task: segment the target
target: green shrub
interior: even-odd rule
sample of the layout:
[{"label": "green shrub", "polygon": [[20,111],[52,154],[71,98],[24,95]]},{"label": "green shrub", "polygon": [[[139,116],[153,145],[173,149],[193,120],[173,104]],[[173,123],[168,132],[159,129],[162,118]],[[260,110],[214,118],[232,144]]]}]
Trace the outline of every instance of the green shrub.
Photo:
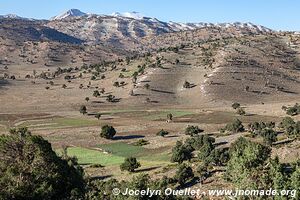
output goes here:
[{"label": "green shrub", "polygon": [[190,180],[194,178],[194,174],[192,169],[191,167],[186,165],[187,164],[181,164],[178,169],[174,178],[176,179],[178,183],[182,186],[188,182]]},{"label": "green shrub", "polygon": [[199,133],[203,132],[204,130],[201,129],[197,126],[188,125],[188,126],[185,130],[185,134],[188,135],[193,136],[198,134]]},{"label": "green shrub", "polygon": [[136,146],[143,146],[149,144],[149,141],[142,139],[140,139],[134,143],[132,143]]},{"label": "green shrub", "polygon": [[235,109],[239,108],[240,106],[240,104],[236,102],[232,104],[232,108]]},{"label": "green shrub", "polygon": [[159,136],[162,136],[163,137],[169,134],[169,132],[162,129],[163,130],[161,130],[155,135]]},{"label": "green shrub", "polygon": [[192,157],[192,152],[193,150],[189,148],[180,141],[177,141],[175,147],[173,147],[172,151],[171,162],[176,162],[181,163],[186,160],[190,160]]},{"label": "green shrub", "polygon": [[136,158],[132,157],[128,157],[130,158],[126,158],[124,162],[124,164],[123,162],[120,166],[120,168],[123,172],[125,170],[130,172],[134,172],[135,170],[136,169],[141,166],[139,162],[138,162]]},{"label": "green shrub", "polygon": [[112,139],[116,133],[116,131],[113,127],[108,125],[104,125],[103,127],[102,125],[100,136],[107,139]]},{"label": "green shrub", "polygon": [[243,125],[241,121],[239,119],[235,119],[232,123],[227,124],[222,130],[221,128],[221,132],[223,132],[227,131],[235,133],[239,132],[243,132],[245,130]]}]

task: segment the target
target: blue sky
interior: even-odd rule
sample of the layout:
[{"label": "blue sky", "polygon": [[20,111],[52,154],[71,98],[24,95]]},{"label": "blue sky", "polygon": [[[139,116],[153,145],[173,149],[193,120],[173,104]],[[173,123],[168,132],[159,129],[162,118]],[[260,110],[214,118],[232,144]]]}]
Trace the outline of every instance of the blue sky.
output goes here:
[{"label": "blue sky", "polygon": [[85,12],[99,14],[110,14],[114,12],[118,12],[137,11],[147,16],[155,17],[163,21],[190,22],[210,22],[214,23],[221,22],[233,22],[237,21],[244,22],[251,22],[269,27],[278,30],[295,30],[300,31],[300,1],[294,0],[205,0],[118,0],[44,0],[0,0],[0,15],[12,13],[25,17],[42,19],[46,19],[72,8],[77,8]]}]

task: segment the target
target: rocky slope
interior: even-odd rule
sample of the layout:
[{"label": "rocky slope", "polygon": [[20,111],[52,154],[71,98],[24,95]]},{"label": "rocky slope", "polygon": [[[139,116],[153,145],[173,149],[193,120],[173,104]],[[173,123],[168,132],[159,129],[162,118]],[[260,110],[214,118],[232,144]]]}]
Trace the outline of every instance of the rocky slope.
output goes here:
[{"label": "rocky slope", "polygon": [[273,31],[268,28],[250,23],[222,23],[218,24],[206,23],[187,23],[165,22],[159,20],[155,18],[145,17],[137,12],[127,13],[114,13],[111,15],[107,15],[85,14],[76,9],[77,14],[71,14],[75,11],[70,10],[48,22],[45,25],[51,28],[93,44],[101,42],[105,42],[111,45],[127,47],[129,44],[129,48],[138,43],[141,38],[148,36],[148,37],[160,35],[164,33],[168,33],[191,30],[195,30],[201,28],[219,28],[236,30],[249,32],[252,34],[268,33]]}]

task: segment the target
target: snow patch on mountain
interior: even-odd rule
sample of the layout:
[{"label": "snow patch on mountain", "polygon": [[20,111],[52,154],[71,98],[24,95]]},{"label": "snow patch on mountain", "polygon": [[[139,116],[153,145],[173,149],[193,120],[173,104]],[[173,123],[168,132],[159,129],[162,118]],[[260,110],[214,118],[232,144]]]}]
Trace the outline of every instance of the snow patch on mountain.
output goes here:
[{"label": "snow patch on mountain", "polygon": [[77,9],[71,9],[62,14],[51,18],[51,20],[61,20],[66,18],[75,17],[79,17],[86,16],[87,14]]},{"label": "snow patch on mountain", "polygon": [[15,14],[7,14],[5,15],[0,15],[0,19],[14,19],[29,20],[33,20],[35,19],[21,17]]},{"label": "snow patch on mountain", "polygon": [[138,20],[144,19],[142,18],[146,17],[141,14],[141,13],[133,11],[134,12],[126,12],[122,13],[116,12],[112,13],[111,16],[118,17],[123,17],[130,18]]}]

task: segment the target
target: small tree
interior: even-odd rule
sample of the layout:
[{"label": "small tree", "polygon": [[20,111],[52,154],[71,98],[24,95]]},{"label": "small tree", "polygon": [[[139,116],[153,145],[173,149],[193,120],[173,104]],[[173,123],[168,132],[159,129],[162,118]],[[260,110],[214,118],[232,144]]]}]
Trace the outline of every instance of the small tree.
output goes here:
[{"label": "small tree", "polygon": [[123,162],[120,166],[121,171],[125,171],[124,170],[131,172],[134,172],[135,170],[136,169],[142,165],[137,161],[137,159],[133,157],[128,157],[130,158],[126,158],[124,162],[124,164]]},{"label": "small tree", "polygon": [[268,129],[263,129],[261,132],[261,136],[263,137],[264,141],[267,145],[272,145],[272,143],[277,141],[277,133],[272,129],[266,128]]},{"label": "small tree", "polygon": [[187,81],[185,81],[183,85],[183,88],[191,88],[191,84]]},{"label": "small tree", "polygon": [[113,83],[113,86],[118,87],[120,87],[120,83],[117,81]]},{"label": "small tree", "polygon": [[248,86],[246,86],[245,89],[246,92],[249,92],[250,87]]},{"label": "small tree", "polygon": [[188,182],[188,180],[190,180],[194,178],[194,174],[192,168],[188,166],[185,164],[181,164],[178,169],[176,173],[175,178],[181,186],[182,186]]},{"label": "small tree", "polygon": [[237,109],[237,114],[241,115],[245,115],[246,113],[244,109],[240,107],[238,108]]},{"label": "small tree", "polygon": [[88,102],[90,99],[91,98],[87,97],[84,99]]},{"label": "small tree", "polygon": [[208,167],[206,163],[202,163],[197,167],[196,171],[199,175],[200,180],[201,184],[205,179],[209,173],[208,172]]},{"label": "small tree", "polygon": [[114,102],[115,100],[115,96],[110,94],[109,94],[106,99],[107,102]]},{"label": "small tree", "polygon": [[169,132],[162,129],[155,135],[160,136],[162,136],[163,137],[169,134]]},{"label": "small tree", "polygon": [[291,177],[291,184],[296,190],[297,188],[296,199],[299,199],[300,197],[300,190],[299,192],[300,186],[300,167],[298,166],[292,174]]},{"label": "small tree", "polygon": [[185,134],[188,135],[193,136],[198,134],[199,133],[203,132],[204,130],[201,129],[197,126],[188,125],[188,126],[185,130]]},{"label": "small tree", "polygon": [[64,83],[62,86],[63,89],[66,89],[67,87],[66,83],[65,85]]},{"label": "small tree", "polygon": [[134,96],[135,95],[133,90],[130,90],[129,96],[130,94],[130,96]]},{"label": "small tree", "polygon": [[186,160],[190,160],[192,157],[192,149],[191,149],[184,145],[181,141],[177,141],[175,147],[172,149],[172,153],[171,162],[176,162],[181,163]]},{"label": "small tree", "polygon": [[133,145],[138,146],[143,146],[149,144],[149,141],[142,139],[137,140],[134,144],[133,142]]},{"label": "small tree", "polygon": [[243,132],[245,130],[243,125],[241,121],[239,119],[235,119],[232,123],[227,124],[224,128],[221,129],[221,132],[223,132],[227,131],[235,133],[239,132]]},{"label": "small tree", "polygon": [[144,86],[144,88],[148,90],[149,88],[150,90],[150,86],[147,82]]},{"label": "small tree", "polygon": [[81,111],[79,112],[83,114],[83,115],[87,113],[87,109],[85,105],[83,105],[81,106],[79,111]]},{"label": "small tree", "polygon": [[200,160],[205,161],[206,161],[206,160],[209,156],[213,150],[214,148],[213,144],[211,143],[205,143],[199,150],[198,157]]},{"label": "small tree", "polygon": [[96,115],[95,113],[95,118],[97,118],[99,120],[101,116],[101,113],[97,113]]},{"label": "small tree", "polygon": [[112,139],[116,133],[116,131],[113,127],[108,125],[104,125],[103,127],[102,125],[100,136],[107,139]]},{"label": "small tree", "polygon": [[172,121],[173,120],[173,116],[170,112],[168,115],[167,113],[167,120]]},{"label": "small tree", "polygon": [[96,89],[93,93],[94,98],[95,97],[99,97],[100,96],[100,92],[97,90]]},{"label": "small tree", "polygon": [[232,104],[232,108],[235,109],[239,108],[240,106],[240,104],[236,102]]}]

